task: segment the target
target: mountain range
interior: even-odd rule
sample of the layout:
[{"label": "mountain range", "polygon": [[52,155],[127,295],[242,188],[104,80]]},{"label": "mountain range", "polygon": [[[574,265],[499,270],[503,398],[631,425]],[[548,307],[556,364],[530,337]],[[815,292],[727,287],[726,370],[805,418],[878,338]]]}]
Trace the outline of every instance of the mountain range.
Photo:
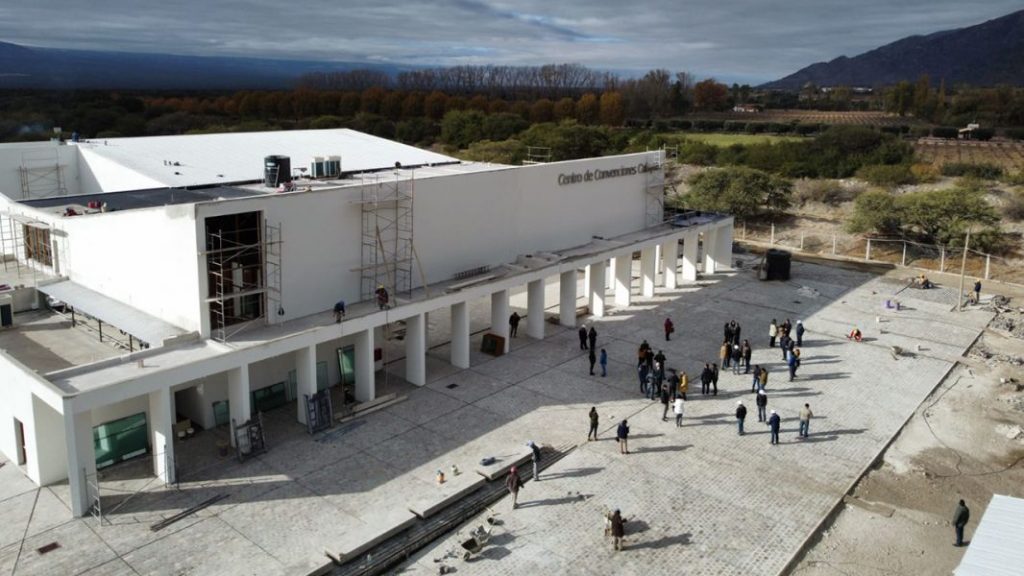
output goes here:
[{"label": "mountain range", "polygon": [[379,70],[393,75],[402,68],[396,66],[361,63],[228,57],[206,57],[145,53],[76,50],[30,47],[0,42],[0,88],[61,89],[273,89],[293,87],[298,79],[305,73],[349,70],[358,68]]},{"label": "mountain range", "polygon": [[865,86],[870,87],[893,84],[904,80],[913,81],[926,73],[935,85],[944,79],[947,85],[962,84],[989,86],[1000,84],[1024,86],[1024,9],[977,25],[920,36],[910,36],[851,58],[842,56],[831,61],[812,64],[790,75],[762,86],[769,89],[797,90],[809,83],[819,86]]}]

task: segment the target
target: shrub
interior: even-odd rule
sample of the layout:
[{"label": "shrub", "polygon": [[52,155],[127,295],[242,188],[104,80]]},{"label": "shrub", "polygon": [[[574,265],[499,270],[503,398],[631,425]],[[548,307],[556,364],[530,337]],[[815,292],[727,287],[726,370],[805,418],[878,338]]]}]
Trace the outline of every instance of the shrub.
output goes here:
[{"label": "shrub", "polygon": [[741,167],[708,170],[695,175],[689,181],[690,189],[685,198],[687,207],[729,213],[740,219],[746,219],[763,213],[774,214],[784,210],[789,206],[792,195],[792,185],[789,181],[758,170]]},{"label": "shrub", "polygon": [[798,202],[802,205],[807,202],[816,202],[831,206],[836,206],[854,199],[863,191],[858,187],[845,187],[840,182],[833,180],[809,180],[797,187],[796,195]]},{"label": "shrub", "polygon": [[902,225],[901,215],[897,208],[896,197],[886,191],[872,190],[860,194],[855,200],[853,213],[846,225],[849,232],[856,233],[874,232],[886,234],[898,233]]},{"label": "shrub", "polygon": [[757,122],[750,122],[752,123],[747,123],[744,129],[745,132],[751,134],[757,134],[765,132],[767,127],[765,123]]},{"label": "shrub", "polygon": [[941,171],[942,175],[953,177],[967,177],[991,180],[999,178],[1004,173],[1000,166],[989,163],[951,163],[943,164]]},{"label": "shrub", "polygon": [[986,141],[991,140],[995,133],[994,129],[988,128],[979,128],[974,130],[971,136],[972,139],[982,141]]},{"label": "shrub", "polygon": [[869,165],[861,167],[856,173],[858,177],[872,184],[880,186],[892,187],[917,183],[909,165],[903,164],[897,164],[895,165]]},{"label": "shrub", "polygon": [[1004,183],[1014,186],[1024,186],[1024,171],[1020,171],[1015,173],[1005,173],[1002,179]]},{"label": "shrub", "polygon": [[739,132],[743,130],[745,126],[745,123],[737,121],[726,121],[723,126],[724,130],[728,132]]},{"label": "shrub", "polygon": [[1011,220],[1016,221],[1024,220],[1024,190],[1018,190],[1012,192],[1008,197],[1004,199],[1002,210],[1006,217]]},{"label": "shrub", "polygon": [[1012,139],[1019,140],[1024,140],[1024,128],[1007,128],[1004,132],[1005,136]]},{"label": "shrub", "polygon": [[799,134],[804,136],[814,134],[820,131],[820,124],[816,124],[810,123],[805,124],[797,124],[794,128],[795,133]]},{"label": "shrub", "polygon": [[939,138],[954,139],[958,137],[959,132],[956,127],[944,126],[937,126],[932,129],[931,134],[934,137]]},{"label": "shrub", "polygon": [[915,139],[929,136],[931,131],[929,127],[924,127],[916,126],[911,128],[910,135]]},{"label": "shrub", "polygon": [[940,171],[933,165],[929,164],[913,164],[910,168],[911,172],[918,183],[929,183],[937,181],[940,175]]}]

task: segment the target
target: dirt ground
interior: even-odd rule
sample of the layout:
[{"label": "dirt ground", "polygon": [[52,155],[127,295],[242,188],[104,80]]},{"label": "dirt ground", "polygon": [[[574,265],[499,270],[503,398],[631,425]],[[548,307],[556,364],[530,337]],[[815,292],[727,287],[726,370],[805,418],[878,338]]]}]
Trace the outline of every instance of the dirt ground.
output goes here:
[{"label": "dirt ground", "polygon": [[1010,311],[999,314],[965,357],[922,405],[883,456],[882,462],[859,482],[843,509],[789,574],[804,576],[847,575],[951,575],[966,549],[954,547],[954,531],[950,521],[957,501],[963,497],[972,512],[964,539],[969,541],[993,493],[1024,498],[1024,307],[1024,294],[1016,293],[1009,304]]}]

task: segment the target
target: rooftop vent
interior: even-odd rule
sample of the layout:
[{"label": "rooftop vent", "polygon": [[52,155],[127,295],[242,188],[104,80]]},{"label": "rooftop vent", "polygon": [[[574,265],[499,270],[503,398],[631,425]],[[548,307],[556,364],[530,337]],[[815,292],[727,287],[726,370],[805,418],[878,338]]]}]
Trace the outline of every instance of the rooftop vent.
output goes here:
[{"label": "rooftop vent", "polygon": [[287,156],[277,155],[265,156],[264,163],[264,184],[266,187],[275,188],[281,184],[292,181],[290,158]]},{"label": "rooftop vent", "polygon": [[318,156],[313,158],[310,171],[311,177],[315,179],[321,179],[338,178],[341,174],[341,156],[334,156],[322,157]]}]

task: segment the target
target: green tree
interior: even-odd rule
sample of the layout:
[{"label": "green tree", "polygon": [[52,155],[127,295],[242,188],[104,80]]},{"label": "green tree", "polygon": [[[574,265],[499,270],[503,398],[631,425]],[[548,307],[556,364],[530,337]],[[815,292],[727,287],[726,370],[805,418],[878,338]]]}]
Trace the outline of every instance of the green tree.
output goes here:
[{"label": "green tree", "polygon": [[848,231],[855,233],[870,233],[893,234],[898,233],[902,227],[902,218],[897,205],[897,198],[889,192],[882,190],[869,190],[859,195],[854,202],[854,210],[846,225]]},{"label": "green tree", "polygon": [[453,110],[445,114],[441,122],[441,140],[445,143],[458,148],[466,148],[470,143],[483,139],[483,130],[484,114],[475,110]]},{"label": "green tree", "polygon": [[978,188],[961,187],[914,192],[899,197],[897,204],[905,229],[918,233],[926,240],[946,244],[964,235],[969,224],[994,225],[999,221],[999,215],[991,204],[985,198],[984,191]]},{"label": "green tree", "polygon": [[684,199],[687,206],[697,209],[728,213],[739,219],[747,219],[760,215],[775,215],[789,207],[792,199],[792,185],[790,181],[761,171],[743,167],[731,167],[711,170],[694,175],[689,181],[690,189]]}]

